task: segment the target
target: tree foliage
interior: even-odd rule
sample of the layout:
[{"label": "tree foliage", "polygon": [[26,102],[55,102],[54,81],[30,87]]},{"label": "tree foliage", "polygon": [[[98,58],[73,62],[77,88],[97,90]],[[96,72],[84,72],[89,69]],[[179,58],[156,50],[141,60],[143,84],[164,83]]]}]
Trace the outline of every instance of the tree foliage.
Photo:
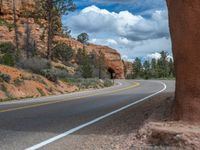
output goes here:
[{"label": "tree foliage", "polygon": [[1,43],[0,46],[0,64],[2,64],[10,66],[14,66],[16,61],[15,48],[15,47],[11,42],[7,42],[5,43]]},{"label": "tree foliage", "polygon": [[99,51],[99,53],[96,58],[96,66],[98,70],[98,75],[99,79],[102,79],[102,77],[105,71],[106,71],[105,56],[102,52],[103,51]]},{"label": "tree foliage", "polygon": [[141,59],[137,58],[135,60],[133,67],[134,69],[133,74],[133,78],[142,78],[147,79],[152,78],[156,79],[157,78],[173,78],[175,77],[175,73],[174,64],[172,59],[168,59],[167,56],[168,56],[167,52],[163,51],[159,54],[161,54],[161,58],[157,60],[155,59],[149,60],[151,61],[146,60],[142,65],[142,63]]},{"label": "tree foliage", "polygon": [[43,19],[47,20],[48,23],[47,30],[48,35],[47,40],[47,58],[50,59],[51,59],[52,52],[52,48],[53,40],[54,36],[59,33],[62,32],[62,27],[61,16],[63,15],[67,15],[70,11],[74,11],[76,8],[75,3],[74,5],[73,0],[37,0],[39,1],[36,6],[36,11],[38,15],[37,18]]},{"label": "tree foliage", "polygon": [[133,73],[134,71],[133,75],[134,73],[134,78],[137,78],[141,76],[142,68],[142,66],[141,59],[138,58],[138,56],[135,60],[134,67],[133,65],[134,70]]},{"label": "tree foliage", "polygon": [[78,35],[77,40],[82,43],[84,44],[88,44],[87,43],[89,39],[89,37],[87,33],[80,33],[82,34]]},{"label": "tree foliage", "polygon": [[62,43],[60,43],[56,45],[52,50],[53,52],[52,57],[53,59],[57,59],[63,62],[68,62],[72,57],[74,53],[74,51],[71,46],[66,45],[68,44]]},{"label": "tree foliage", "polygon": [[85,47],[82,48],[84,49],[79,49],[76,56],[77,58],[77,63],[79,64],[81,72],[82,77],[85,78],[92,78],[93,73],[92,64],[93,64],[92,61],[92,57],[91,59],[90,55],[87,54]]}]

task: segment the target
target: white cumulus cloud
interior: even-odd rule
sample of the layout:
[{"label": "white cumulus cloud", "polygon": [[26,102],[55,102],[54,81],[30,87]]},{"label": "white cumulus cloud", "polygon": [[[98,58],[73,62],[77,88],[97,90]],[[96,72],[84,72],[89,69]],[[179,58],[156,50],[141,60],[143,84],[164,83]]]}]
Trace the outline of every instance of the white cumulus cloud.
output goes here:
[{"label": "white cumulus cloud", "polygon": [[93,5],[83,9],[78,13],[63,20],[64,24],[69,26],[72,31],[73,36],[77,36],[80,32],[87,32],[90,37],[90,41],[97,44],[106,45],[116,49],[123,55],[129,56],[129,58],[145,56],[162,50],[166,50],[171,54],[171,42],[169,34],[168,23],[168,17],[166,9],[161,10],[157,10],[153,11],[150,17],[146,18],[140,15],[136,15],[128,11],[112,12],[105,9],[101,9]]}]

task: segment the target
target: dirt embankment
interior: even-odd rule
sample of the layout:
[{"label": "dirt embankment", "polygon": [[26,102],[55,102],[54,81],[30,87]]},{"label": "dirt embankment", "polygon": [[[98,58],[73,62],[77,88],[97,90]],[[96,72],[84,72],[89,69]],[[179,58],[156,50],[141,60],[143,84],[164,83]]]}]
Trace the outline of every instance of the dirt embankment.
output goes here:
[{"label": "dirt embankment", "polygon": [[18,69],[6,66],[0,65],[0,72],[1,74],[5,74],[10,76],[10,82],[0,81],[0,100],[25,98],[34,97],[44,96],[61,94],[64,93],[73,92],[78,90],[78,87],[69,84],[65,82],[58,81],[58,83],[54,83],[39,75],[34,74],[27,72],[23,70],[18,70]]},{"label": "dirt embankment", "polygon": [[181,122],[173,122],[171,118],[172,107],[174,103],[174,93],[166,93],[161,95],[156,96],[145,102],[139,104],[115,115],[106,119],[103,121],[88,128],[86,128],[69,137],[67,141],[65,141],[66,146],[70,149],[80,149],[95,150],[102,149],[113,150],[111,149],[120,150],[142,150],[146,149],[151,150],[167,150],[165,149],[174,150],[180,150],[184,149],[191,150],[200,150],[200,126],[191,126],[185,123]]}]

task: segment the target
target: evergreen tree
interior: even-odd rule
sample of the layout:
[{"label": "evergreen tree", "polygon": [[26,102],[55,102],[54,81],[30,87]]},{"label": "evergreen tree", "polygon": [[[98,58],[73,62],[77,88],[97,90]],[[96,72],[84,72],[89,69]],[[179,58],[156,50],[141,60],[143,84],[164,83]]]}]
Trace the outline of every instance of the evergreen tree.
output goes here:
[{"label": "evergreen tree", "polygon": [[161,54],[161,57],[158,61],[158,77],[160,78],[164,78],[168,77],[169,72],[168,65],[167,56],[167,52],[163,51],[159,54]]},{"label": "evergreen tree", "polygon": [[89,39],[89,37],[87,33],[80,33],[82,34],[78,35],[77,40],[82,43],[84,44],[88,44],[87,43]]},{"label": "evergreen tree", "polygon": [[157,62],[155,58],[154,57],[151,61],[151,75],[153,78],[157,78],[158,74],[157,76]]},{"label": "evergreen tree", "polygon": [[170,59],[169,64],[169,76],[171,77],[175,77],[175,70],[174,63],[172,59]]},{"label": "evergreen tree", "polygon": [[133,74],[133,78],[137,78],[141,77],[146,79],[153,78],[173,78],[175,77],[175,73],[174,64],[172,59],[169,60],[167,56],[168,56],[168,53],[164,51],[160,52],[161,56],[158,60],[154,59],[153,59],[150,61],[146,61],[142,64],[140,59],[138,58],[136,58],[133,66],[134,69]]},{"label": "evergreen tree", "polygon": [[83,49],[78,49],[77,56],[76,54],[77,63],[79,64],[81,71],[82,77],[85,78],[92,78],[93,73],[92,64],[95,64],[91,62],[93,61],[92,60],[90,56],[90,54],[89,56],[86,52],[86,50],[84,46]]},{"label": "evergreen tree", "polygon": [[37,2],[36,9],[37,13],[39,18],[43,18],[47,20],[48,24],[47,29],[48,38],[47,36],[47,58],[50,59],[51,59],[52,51],[53,37],[54,39],[55,34],[62,31],[61,27],[62,27],[61,19],[60,19],[62,15],[67,15],[70,11],[74,11],[76,7],[72,0],[39,0],[39,2]]},{"label": "evergreen tree", "polygon": [[143,73],[143,78],[148,79],[151,77],[150,69],[150,65],[149,61],[145,61],[143,65],[144,70]]},{"label": "evergreen tree", "polygon": [[83,57],[83,61],[81,66],[82,76],[84,78],[92,78],[93,70],[92,72],[92,67],[90,61],[90,59],[88,55],[86,55]]},{"label": "evergreen tree", "polygon": [[138,56],[135,60],[133,68],[134,68],[134,72],[133,70],[134,74],[134,77],[132,78],[136,78],[141,77],[142,71],[142,66],[141,59],[139,59]]},{"label": "evergreen tree", "polygon": [[106,68],[105,59],[105,55],[100,51],[99,50],[99,55],[97,57],[96,64],[98,71],[98,76],[100,80],[102,77],[103,71],[104,73]]},{"label": "evergreen tree", "polygon": [[17,18],[16,9],[16,5],[15,0],[12,1],[13,5],[13,20],[15,35],[15,40],[16,52],[16,54],[19,49],[19,34],[17,24]]}]

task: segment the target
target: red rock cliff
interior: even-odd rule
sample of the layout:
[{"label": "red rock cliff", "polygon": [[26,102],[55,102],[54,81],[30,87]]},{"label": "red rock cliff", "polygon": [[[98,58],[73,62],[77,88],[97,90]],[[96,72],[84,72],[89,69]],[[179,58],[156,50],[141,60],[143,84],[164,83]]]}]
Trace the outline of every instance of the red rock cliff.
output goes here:
[{"label": "red rock cliff", "polygon": [[[104,46],[90,44],[86,46],[86,50],[89,52],[95,51],[96,52],[100,51],[100,50],[105,54],[106,62],[108,69],[110,68],[115,71],[116,77],[116,78],[120,79],[124,78],[124,69],[123,62],[122,62],[120,54],[115,50],[111,48]],[[34,8],[35,2],[37,0],[16,0],[16,9],[18,17],[17,24],[20,35],[20,45],[23,46],[24,34],[25,29],[24,26],[26,22],[26,19],[21,17],[20,14],[22,9],[26,9],[30,10]],[[42,40],[41,41],[41,37],[43,34],[45,29],[36,23],[33,18],[29,18],[29,23],[32,30],[31,33],[32,38],[36,41],[37,47],[39,51],[42,55],[46,53],[46,39]],[[0,19],[4,19],[7,21],[12,22],[13,14],[12,8],[13,8],[12,0],[1,0],[0,3]],[[5,41],[3,42],[9,41],[13,42],[14,40],[14,30],[9,31],[8,27],[4,26],[0,26],[0,42]],[[76,50],[80,48],[83,48],[83,44],[73,39],[58,37],[55,38],[56,41],[61,41],[66,43]]]},{"label": "red rock cliff", "polygon": [[177,118],[185,121],[189,121],[200,122],[200,29],[200,0],[167,0],[168,4],[169,14],[170,28],[172,40],[174,57],[175,63],[177,80],[176,83],[176,110]]},{"label": "red rock cliff", "polygon": [[[86,49],[88,53],[94,52],[98,54],[100,50],[103,54],[104,54],[106,63],[108,69],[112,69],[115,73],[115,78],[120,79],[121,79],[125,78],[124,71],[124,66],[123,62],[121,58],[121,55],[115,50],[109,47],[105,46],[90,44],[89,45],[85,45],[85,49]],[[78,48],[83,48],[84,46],[83,44],[73,39],[59,37],[55,37],[56,41],[61,41],[71,46],[76,50],[80,49]]]}]

